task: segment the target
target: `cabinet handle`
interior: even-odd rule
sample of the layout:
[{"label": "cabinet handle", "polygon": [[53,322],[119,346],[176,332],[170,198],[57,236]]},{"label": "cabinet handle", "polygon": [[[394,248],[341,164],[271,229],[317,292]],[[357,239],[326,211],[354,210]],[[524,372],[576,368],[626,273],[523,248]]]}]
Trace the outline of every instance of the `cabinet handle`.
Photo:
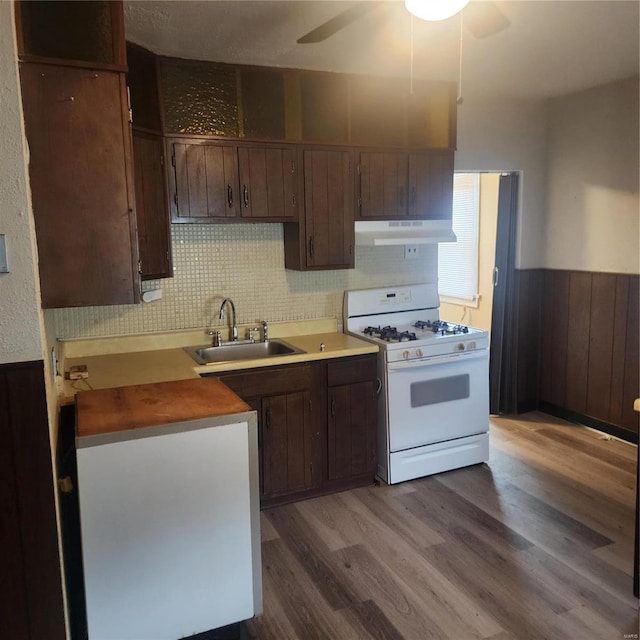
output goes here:
[{"label": "cabinet handle", "polygon": [[314,253],[313,238],[311,235],[309,238],[309,257],[312,258],[314,257]]},{"label": "cabinet handle", "polygon": [[375,396],[377,398],[379,398],[382,388],[382,382],[380,378],[378,378],[376,379],[377,385]]},{"label": "cabinet handle", "polygon": [[231,184],[227,184],[227,195],[229,209],[233,207],[233,189]]},{"label": "cabinet handle", "polygon": [[266,428],[269,429],[270,429],[271,425],[271,410],[269,406],[266,411]]},{"label": "cabinet handle", "polygon": [[249,191],[247,185],[245,185],[247,184],[243,185],[243,199],[245,208],[249,207]]},{"label": "cabinet handle", "polygon": [[336,411],[335,396],[333,396],[331,400],[331,417],[335,419]]}]

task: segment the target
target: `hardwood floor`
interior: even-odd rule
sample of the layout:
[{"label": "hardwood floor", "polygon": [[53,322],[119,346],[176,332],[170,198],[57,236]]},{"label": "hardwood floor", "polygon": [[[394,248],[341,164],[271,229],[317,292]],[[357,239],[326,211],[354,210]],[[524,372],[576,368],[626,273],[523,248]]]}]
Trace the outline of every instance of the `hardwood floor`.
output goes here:
[{"label": "hardwood floor", "polygon": [[516,419],[493,418],[491,428],[491,462],[393,486],[371,486],[262,511],[264,614],[246,623],[243,635],[257,639],[421,639],[557,640],[564,637],[592,640],[638,638],[638,601],[632,594],[635,487],[637,449],[633,446],[537,412]]}]

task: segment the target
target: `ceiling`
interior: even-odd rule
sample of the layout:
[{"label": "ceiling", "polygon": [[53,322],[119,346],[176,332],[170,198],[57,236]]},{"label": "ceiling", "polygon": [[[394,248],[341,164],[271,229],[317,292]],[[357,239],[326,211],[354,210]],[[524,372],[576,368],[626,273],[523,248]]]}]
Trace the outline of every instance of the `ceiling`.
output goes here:
[{"label": "ceiling", "polygon": [[[223,62],[409,77],[411,20],[402,2],[388,1],[323,42],[316,44],[297,44],[295,40],[355,3],[329,0],[210,1],[124,0],[127,39],[163,55]],[[530,99],[541,99],[566,94],[639,74],[639,1],[546,0],[495,2],[511,23],[507,29],[484,39],[475,39],[468,30],[463,30],[463,91],[481,92]],[[414,19],[414,77],[441,80],[458,80],[460,20],[456,17],[435,24]]]}]

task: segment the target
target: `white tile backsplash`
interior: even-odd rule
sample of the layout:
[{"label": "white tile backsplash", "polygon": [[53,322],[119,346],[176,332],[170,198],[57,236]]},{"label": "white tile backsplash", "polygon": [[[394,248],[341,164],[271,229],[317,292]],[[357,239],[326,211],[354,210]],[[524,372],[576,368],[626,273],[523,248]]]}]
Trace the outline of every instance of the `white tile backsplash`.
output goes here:
[{"label": "white tile backsplash", "polygon": [[437,245],[420,246],[418,259],[405,261],[403,247],[356,247],[355,270],[300,272],[284,269],[283,225],[274,223],[222,225],[173,224],[172,231],[174,278],[143,282],[143,290],[162,289],[162,299],[142,304],[62,309],[53,310],[57,338],[106,336],[222,325],[217,315],[222,298],[229,296],[235,303],[238,323],[250,323],[257,320],[282,321],[336,317],[341,323],[343,294],[345,290],[418,282],[435,282],[437,277]]}]

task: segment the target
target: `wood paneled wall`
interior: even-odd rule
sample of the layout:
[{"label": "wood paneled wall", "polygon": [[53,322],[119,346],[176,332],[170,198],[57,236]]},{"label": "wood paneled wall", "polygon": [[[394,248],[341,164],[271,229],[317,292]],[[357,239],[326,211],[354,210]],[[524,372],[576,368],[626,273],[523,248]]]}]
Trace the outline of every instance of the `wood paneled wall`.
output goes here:
[{"label": "wood paneled wall", "polygon": [[516,270],[514,282],[514,294],[516,298],[516,333],[515,338],[516,358],[515,393],[517,412],[520,413],[537,409],[539,400],[540,343],[541,325],[541,301],[544,276],[544,270]]},{"label": "wood paneled wall", "polygon": [[61,576],[55,509],[50,441],[46,403],[43,361],[0,365],[0,549],[0,637],[14,640],[64,640],[65,634]]},{"label": "wood paneled wall", "polygon": [[521,270],[516,273],[516,304],[518,320],[517,359],[518,408],[531,409],[536,397],[539,408],[549,413],[576,420],[633,441],[638,442],[639,415],[633,411],[634,398],[640,397],[639,320],[640,278],[636,275],[554,270]]}]

